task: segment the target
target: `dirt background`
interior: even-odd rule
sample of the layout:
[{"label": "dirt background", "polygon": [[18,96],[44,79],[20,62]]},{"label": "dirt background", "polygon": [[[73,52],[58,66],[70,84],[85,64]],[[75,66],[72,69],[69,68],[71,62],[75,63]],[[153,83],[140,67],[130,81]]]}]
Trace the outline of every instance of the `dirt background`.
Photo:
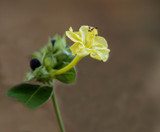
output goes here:
[{"label": "dirt background", "polygon": [[[22,81],[26,72],[29,70],[29,62],[31,53],[40,48],[48,41],[48,37],[57,33],[62,34],[71,26],[76,30],[82,25],[98,26],[99,30],[99,34],[107,38],[109,46],[111,50],[110,59],[105,63],[100,62],[89,57],[87,57],[80,62],[77,67],[78,75],[76,83],[69,85],[65,85],[57,81],[56,84],[56,91],[59,104],[66,129],[66,132],[160,132],[160,42],[160,0],[150,0],[89,0],[87,1],[83,0],[79,1],[73,0],[60,0],[56,1],[52,0],[27,0],[0,0],[0,132],[59,132],[59,129],[56,118],[51,102],[49,101],[37,110],[33,111],[28,109],[18,102],[6,96],[5,93],[8,89]],[[72,44],[69,40],[68,43]]]}]

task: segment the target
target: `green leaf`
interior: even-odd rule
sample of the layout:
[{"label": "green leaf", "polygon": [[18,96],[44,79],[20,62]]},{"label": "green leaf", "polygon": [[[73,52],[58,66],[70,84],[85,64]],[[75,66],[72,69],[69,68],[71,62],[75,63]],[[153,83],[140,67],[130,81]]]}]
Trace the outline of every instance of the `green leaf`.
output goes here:
[{"label": "green leaf", "polygon": [[16,98],[17,100],[25,104],[28,108],[33,109],[34,109],[40,106],[44,103],[50,98],[53,93],[53,88],[48,86],[42,85],[37,85],[27,84],[23,83],[23,84],[18,85],[12,88],[8,91],[7,90],[7,94],[8,96]]}]

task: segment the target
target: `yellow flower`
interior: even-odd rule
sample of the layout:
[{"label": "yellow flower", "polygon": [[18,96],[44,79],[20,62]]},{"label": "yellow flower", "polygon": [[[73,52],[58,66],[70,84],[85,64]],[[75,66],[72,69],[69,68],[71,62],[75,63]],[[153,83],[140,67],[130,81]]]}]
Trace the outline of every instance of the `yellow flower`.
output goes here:
[{"label": "yellow flower", "polygon": [[101,60],[105,62],[106,62],[109,56],[110,49],[109,51],[108,46],[106,39],[100,36],[98,36],[98,32],[97,28],[92,27],[88,26],[81,26],[79,30],[79,32],[73,32],[73,30],[71,26],[69,30],[70,31],[66,31],[66,35],[74,42],[75,42],[70,48],[72,52],[73,55],[75,55],[83,57],[90,54],[91,57],[95,59]]}]

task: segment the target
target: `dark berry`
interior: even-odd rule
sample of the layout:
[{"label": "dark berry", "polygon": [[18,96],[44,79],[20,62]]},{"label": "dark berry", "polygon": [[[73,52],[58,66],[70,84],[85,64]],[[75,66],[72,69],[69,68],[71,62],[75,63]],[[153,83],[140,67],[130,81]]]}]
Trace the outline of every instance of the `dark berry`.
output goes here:
[{"label": "dark berry", "polygon": [[41,64],[39,60],[37,59],[32,59],[30,62],[30,66],[32,70],[34,70],[39,67],[41,66]]}]

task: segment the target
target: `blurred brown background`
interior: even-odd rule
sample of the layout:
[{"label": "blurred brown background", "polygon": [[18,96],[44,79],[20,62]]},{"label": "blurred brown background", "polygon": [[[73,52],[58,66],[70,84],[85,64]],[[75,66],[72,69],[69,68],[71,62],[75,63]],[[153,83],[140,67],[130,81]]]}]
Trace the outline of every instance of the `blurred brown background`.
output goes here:
[{"label": "blurred brown background", "polygon": [[110,58],[107,63],[100,62],[89,57],[82,60],[77,66],[78,74],[77,82],[71,85],[65,85],[57,81],[56,91],[60,108],[66,129],[66,132],[160,132],[160,42],[160,0],[150,0],[89,0],[87,1],[83,0],[79,1],[75,0],[61,0],[57,1],[51,0],[34,0],[30,1],[24,0],[0,0],[0,132],[59,132],[59,128],[57,122],[55,114],[50,101],[38,109],[34,111],[28,109],[18,102],[6,96],[5,92],[14,85],[20,83],[23,79],[25,74],[29,69],[29,59],[32,52],[39,49],[48,41],[48,37],[57,33],[62,34],[71,26],[77,31],[81,25],[97,26],[99,29],[99,34],[107,38],[110,50],[111,48]]}]

